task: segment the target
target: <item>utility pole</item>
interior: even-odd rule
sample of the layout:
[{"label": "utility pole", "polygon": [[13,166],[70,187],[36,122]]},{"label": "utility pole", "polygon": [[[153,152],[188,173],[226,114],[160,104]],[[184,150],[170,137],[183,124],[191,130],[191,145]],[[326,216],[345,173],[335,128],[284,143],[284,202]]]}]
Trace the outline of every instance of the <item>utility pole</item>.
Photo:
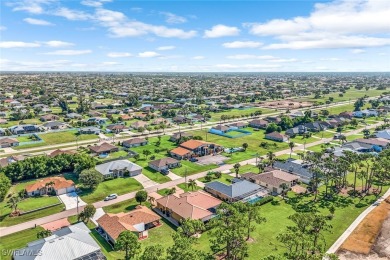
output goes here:
[{"label": "utility pole", "polygon": [[79,198],[77,193],[76,192],[77,206],[77,215],[79,215]]},{"label": "utility pole", "polygon": [[187,166],[185,169],[185,182],[186,188],[188,188],[187,185]]}]

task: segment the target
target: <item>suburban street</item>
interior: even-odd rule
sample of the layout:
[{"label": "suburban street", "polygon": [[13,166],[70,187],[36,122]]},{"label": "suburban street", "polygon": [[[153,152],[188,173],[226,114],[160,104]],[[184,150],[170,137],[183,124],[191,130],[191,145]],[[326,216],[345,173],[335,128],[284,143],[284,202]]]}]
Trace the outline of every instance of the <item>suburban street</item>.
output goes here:
[{"label": "suburban street", "polygon": [[[33,227],[36,225],[40,225],[60,219],[69,217],[77,214],[77,209],[71,209],[62,212],[41,218],[16,225],[13,226],[0,228],[0,237]],[[99,201],[92,204],[97,208],[100,208],[121,202],[131,199],[135,197],[136,191],[128,193],[118,196],[117,199],[109,201]],[[185,177],[164,183],[153,186],[145,189],[148,193],[155,192],[159,190],[172,187],[186,181]],[[360,132],[365,128],[370,129],[375,128],[383,123],[379,122],[374,124],[345,133],[346,136],[358,134]],[[314,142],[306,144],[305,147],[307,148],[329,142],[333,140],[333,138],[324,138]],[[188,176],[187,179],[197,179],[206,176],[209,171],[206,171]],[[220,171],[222,172],[233,168],[233,164],[226,164],[212,170],[215,171]],[[239,162],[241,165],[254,164],[256,163],[256,158],[249,159]],[[278,156],[290,153],[290,149],[286,149],[281,151],[275,152],[275,155]],[[293,151],[303,150],[305,145],[301,144],[293,148]],[[82,209],[80,206],[79,208],[80,212]]]}]

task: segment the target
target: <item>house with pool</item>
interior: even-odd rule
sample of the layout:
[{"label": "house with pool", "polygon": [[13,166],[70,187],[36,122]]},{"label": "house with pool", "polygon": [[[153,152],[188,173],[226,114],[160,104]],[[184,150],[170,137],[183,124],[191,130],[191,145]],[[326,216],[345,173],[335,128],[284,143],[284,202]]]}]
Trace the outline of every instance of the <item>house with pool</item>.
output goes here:
[{"label": "house with pool", "polygon": [[203,141],[199,140],[190,140],[180,144],[179,147],[176,148],[170,151],[170,155],[175,158],[178,159],[187,159],[195,157],[199,157],[209,155],[213,155],[218,154],[223,151],[223,147],[217,144]]}]

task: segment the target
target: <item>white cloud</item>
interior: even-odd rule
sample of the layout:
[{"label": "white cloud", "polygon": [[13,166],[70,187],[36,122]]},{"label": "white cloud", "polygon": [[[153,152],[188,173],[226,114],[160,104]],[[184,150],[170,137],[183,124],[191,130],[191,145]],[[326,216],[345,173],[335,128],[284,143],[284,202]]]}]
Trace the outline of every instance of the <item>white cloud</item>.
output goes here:
[{"label": "white cloud", "polygon": [[55,25],[52,23],[44,20],[38,19],[30,18],[26,18],[22,20],[28,23],[33,25],[50,26]]},{"label": "white cloud", "polygon": [[38,43],[29,42],[13,41],[3,41],[5,42],[0,42],[0,48],[32,48],[39,47],[42,46]]},{"label": "white cloud", "polygon": [[98,9],[95,14],[94,19],[99,22],[102,27],[107,27],[112,37],[133,37],[151,34],[161,37],[166,38],[174,38],[187,39],[196,36],[197,32],[193,30],[187,31],[180,29],[174,28],[170,28],[163,26],[154,25],[141,22],[134,20],[129,20],[123,13],[109,10],[105,9]]},{"label": "white cloud", "polygon": [[315,4],[313,13],[306,17],[295,17],[291,19],[274,19],[264,23],[247,23],[243,25],[249,28],[249,33],[260,36],[274,36],[282,42],[280,43],[275,43],[265,47],[265,49],[302,49],[325,48],[349,48],[372,47],[390,45],[390,39],[384,36],[389,32],[390,1],[362,0],[357,1],[345,0],[336,0],[332,2]]},{"label": "white cloud", "polygon": [[276,57],[269,55],[259,55],[261,56],[246,54],[238,54],[236,55],[231,55],[226,57],[226,58],[231,59],[243,60],[248,59],[257,59],[266,60],[277,59]]},{"label": "white cloud", "polygon": [[370,47],[374,47],[390,45],[390,39],[373,37],[359,36],[336,36],[332,37],[328,37],[319,39],[311,39],[295,40],[284,43],[276,43],[265,46],[263,49],[308,49],[331,48],[353,48]]},{"label": "white cloud", "polygon": [[298,61],[298,59],[292,58],[290,59],[272,59],[268,61],[270,62],[281,63],[285,63],[294,62]]},{"label": "white cloud", "polygon": [[72,46],[75,44],[73,43],[61,41],[53,40],[51,41],[44,42],[45,45],[49,47],[65,47]]},{"label": "white cloud", "polygon": [[102,62],[101,65],[104,66],[115,66],[120,65],[120,63],[112,61],[105,61],[107,62]]},{"label": "white cloud", "polygon": [[223,47],[228,48],[257,48],[263,45],[263,43],[254,41],[235,41],[233,42],[227,42],[222,44]]},{"label": "white cloud", "polygon": [[87,6],[94,7],[98,7],[102,6],[102,3],[99,1],[87,0],[83,0],[82,2],[81,0],[81,4]]},{"label": "white cloud", "polygon": [[59,50],[51,52],[43,53],[41,54],[50,55],[58,55],[69,56],[80,55],[92,53],[92,51],[90,50]]},{"label": "white cloud", "polygon": [[355,54],[359,54],[367,52],[366,51],[362,49],[353,49],[352,48],[351,53]]},{"label": "white cloud", "polygon": [[9,2],[6,4],[13,7],[12,11],[23,11],[34,14],[41,14],[45,12],[44,6],[52,3],[56,1],[57,0],[20,0],[22,1]]},{"label": "white cloud", "polygon": [[202,60],[206,58],[203,56],[195,56],[191,58],[194,60]]},{"label": "white cloud", "polygon": [[164,15],[166,19],[165,21],[170,24],[179,24],[187,22],[187,19],[184,17],[176,15],[172,13],[166,12],[160,12],[160,14]]},{"label": "white cloud", "polygon": [[65,7],[61,7],[53,12],[54,15],[66,18],[66,19],[74,21],[83,20],[87,20],[92,18],[92,16],[82,11],[77,10],[73,10]]},{"label": "white cloud", "polygon": [[138,57],[143,58],[148,58],[159,57],[160,55],[159,53],[151,51],[145,51],[147,52],[142,52],[138,54]]},{"label": "white cloud", "polygon": [[0,26],[0,31],[3,31],[7,29],[8,28],[4,26]]},{"label": "white cloud", "polygon": [[158,47],[157,50],[163,51],[168,50],[172,50],[176,48],[175,46],[160,46],[162,47]]},{"label": "white cloud", "polygon": [[132,55],[131,53],[125,52],[111,52],[106,55],[109,57],[114,58],[127,57],[131,57]]},{"label": "white cloud", "polygon": [[219,24],[214,26],[209,30],[205,30],[204,34],[204,38],[216,38],[228,36],[235,36],[239,35],[240,31],[237,27],[230,27],[225,25]]}]

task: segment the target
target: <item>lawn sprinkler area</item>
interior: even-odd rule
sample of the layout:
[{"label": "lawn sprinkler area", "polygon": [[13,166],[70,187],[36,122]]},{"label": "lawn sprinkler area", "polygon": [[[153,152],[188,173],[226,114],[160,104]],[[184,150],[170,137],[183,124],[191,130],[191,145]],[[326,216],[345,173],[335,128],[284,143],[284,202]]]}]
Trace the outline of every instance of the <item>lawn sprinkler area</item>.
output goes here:
[{"label": "lawn sprinkler area", "polygon": [[240,129],[233,129],[226,131],[228,132],[224,132],[214,129],[210,129],[209,132],[210,133],[217,135],[223,136],[229,138],[237,138],[250,135],[253,133],[251,132],[246,130]]}]

